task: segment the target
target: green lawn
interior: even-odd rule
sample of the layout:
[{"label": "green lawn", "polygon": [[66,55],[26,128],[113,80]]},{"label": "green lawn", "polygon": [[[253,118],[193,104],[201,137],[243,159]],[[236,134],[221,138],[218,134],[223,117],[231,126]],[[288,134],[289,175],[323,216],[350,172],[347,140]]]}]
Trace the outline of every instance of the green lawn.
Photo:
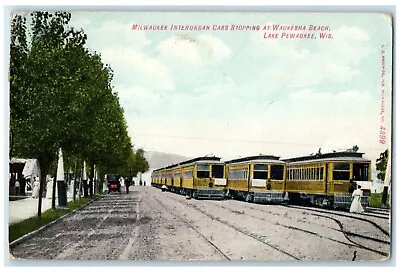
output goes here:
[{"label": "green lawn", "polygon": [[43,226],[72,211],[80,207],[93,199],[98,198],[100,195],[94,195],[96,196],[86,198],[78,199],[74,202],[72,201],[67,203],[67,209],[57,209],[53,210],[51,209],[43,212],[40,217],[36,216],[14,224],[9,225],[9,243],[21,237],[26,234],[38,229]]},{"label": "green lawn", "polygon": [[[382,207],[381,203],[382,199],[382,193],[374,193],[370,195],[370,207],[382,208],[380,207]],[[391,200],[390,196],[390,194],[387,199],[387,203],[386,203],[389,208],[391,204],[390,201]]]}]

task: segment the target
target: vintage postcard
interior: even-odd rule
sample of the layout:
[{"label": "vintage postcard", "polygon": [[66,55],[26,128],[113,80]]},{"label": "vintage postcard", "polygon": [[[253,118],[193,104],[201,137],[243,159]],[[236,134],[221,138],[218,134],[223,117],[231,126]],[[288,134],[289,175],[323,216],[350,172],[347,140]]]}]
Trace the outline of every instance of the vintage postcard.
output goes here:
[{"label": "vintage postcard", "polygon": [[56,260],[117,260],[134,265],[141,261],[251,261],[264,262],[343,261],[389,261],[392,257],[392,212],[391,173],[393,20],[391,14],[367,12],[173,12],[42,11],[10,14],[10,113],[9,238],[11,259]]}]

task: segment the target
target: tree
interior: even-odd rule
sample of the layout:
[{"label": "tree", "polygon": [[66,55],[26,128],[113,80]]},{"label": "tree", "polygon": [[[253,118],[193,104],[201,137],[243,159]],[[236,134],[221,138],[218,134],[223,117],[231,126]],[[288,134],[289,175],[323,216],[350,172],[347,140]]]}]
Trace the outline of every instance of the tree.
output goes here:
[{"label": "tree", "polygon": [[388,158],[389,153],[387,148],[385,151],[381,153],[378,159],[376,159],[376,170],[378,171],[377,176],[378,179],[384,182],[386,170]]},{"label": "tree", "polygon": [[[104,66],[99,64],[98,57],[91,55],[84,46],[87,36],[81,31],[77,31],[67,26],[72,14],[65,12],[32,12],[31,42],[28,46],[26,40],[26,33],[25,20],[20,15],[16,15],[12,24],[10,71],[10,141],[12,141],[10,156],[14,151],[21,156],[37,158],[41,169],[40,195],[43,194],[45,177],[49,170],[51,163],[57,159],[57,151],[60,147],[67,153],[74,153],[87,144],[90,134],[85,128],[88,122],[95,118],[94,113],[87,110],[91,105],[98,89],[102,87],[94,82],[100,82],[99,78],[103,77],[102,83],[106,85],[105,92],[112,97],[112,93],[109,76],[103,74]],[[41,198],[39,198],[38,209],[38,216],[41,216]],[[91,65],[96,57],[97,65],[94,69]],[[104,96],[100,96],[96,99],[100,99]]]},{"label": "tree", "polygon": [[144,155],[145,152],[144,149],[140,148],[135,152],[131,147],[130,150],[129,155],[127,159],[127,160],[116,169],[116,173],[117,172],[121,174],[125,177],[129,177],[132,181],[132,178],[136,177],[138,173],[142,173],[148,171],[149,167],[148,161],[146,159]]},{"label": "tree", "polygon": [[9,75],[10,89],[10,122],[9,126],[10,130],[10,142],[9,159],[13,156],[15,129],[17,123],[24,117],[26,110],[25,98],[24,98],[26,82],[26,65],[28,54],[28,47],[26,35],[26,19],[18,15],[12,19],[11,28],[10,57],[10,71]]},{"label": "tree", "polygon": [[135,156],[135,162],[136,170],[139,172],[143,173],[147,171],[148,171],[149,167],[148,161],[146,159],[144,155],[144,149],[140,148],[136,151]]},{"label": "tree", "polygon": [[[84,161],[88,161],[88,167],[91,171],[90,178],[93,182],[94,164],[98,165],[100,170],[117,168],[125,166],[133,151],[124,116],[124,111],[120,105],[118,95],[114,92],[111,84],[113,72],[110,66],[103,64],[100,54],[91,52],[85,47],[87,37],[82,30],[76,30],[68,26],[72,14],[65,12],[33,12],[30,33],[30,44],[27,43],[26,19],[17,14],[12,21],[10,71],[10,157],[14,152],[19,155],[38,159],[41,170],[40,194],[42,195],[45,177],[49,170],[56,171],[50,166],[56,162],[58,149],[62,148],[68,170],[72,166],[76,173]],[[38,216],[41,216],[41,198],[39,198]]]},{"label": "tree", "polygon": [[[20,26],[22,21],[24,25],[26,21],[20,15],[15,16],[15,23],[12,28],[16,27],[16,31],[11,33],[11,40],[18,41],[17,46],[11,46],[10,50],[16,52],[15,56],[21,55],[22,49],[26,50],[26,57],[23,63],[17,62],[18,58],[11,58],[10,68],[10,77],[16,79],[10,81],[10,97],[16,100],[10,106],[10,126],[14,140],[13,145],[20,155],[37,158],[41,169],[41,173],[39,195],[43,194],[45,176],[49,169],[51,162],[56,159],[56,152],[64,135],[64,113],[63,108],[65,104],[59,91],[64,90],[68,82],[63,79],[62,51],[69,38],[78,38],[80,33],[64,29],[64,25],[70,20],[70,13],[58,12],[54,15],[44,12],[33,12],[32,17],[32,37],[30,46],[26,45],[26,29]],[[41,216],[41,197],[39,197],[38,206],[38,216]],[[23,81],[18,76],[20,71],[22,71]],[[25,45],[18,48],[18,44]],[[25,37],[23,43],[21,37]],[[23,106],[15,106],[15,104]]]}]

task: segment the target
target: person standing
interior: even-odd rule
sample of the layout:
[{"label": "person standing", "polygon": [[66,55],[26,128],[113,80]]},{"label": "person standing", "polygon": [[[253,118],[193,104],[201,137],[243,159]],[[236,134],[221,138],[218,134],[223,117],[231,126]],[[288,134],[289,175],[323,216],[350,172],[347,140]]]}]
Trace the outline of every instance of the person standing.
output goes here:
[{"label": "person standing", "polygon": [[268,179],[267,184],[266,186],[267,190],[271,190],[272,188],[271,181],[272,180]]},{"label": "person standing", "polygon": [[20,193],[20,184],[18,180],[18,178],[15,182],[14,187],[15,185],[15,194],[18,196]]},{"label": "person standing", "polygon": [[363,194],[360,185],[358,185],[358,187],[352,194],[353,199],[352,202],[350,209],[350,212],[353,213],[363,213],[364,211],[364,210],[361,204],[361,198]]},{"label": "person standing", "polygon": [[37,177],[34,178],[32,193],[32,197],[34,198],[38,198],[39,197],[39,193],[40,183]]},{"label": "person standing", "polygon": [[21,176],[20,183],[20,189],[19,191],[20,195],[25,196],[26,192],[26,178],[23,176]]},{"label": "person standing", "polygon": [[350,184],[348,192],[350,193],[348,194],[352,194],[357,188],[357,185],[354,181],[354,179],[350,179],[349,185]]},{"label": "person standing", "polygon": [[126,177],[125,180],[126,193],[129,194],[129,191],[130,181],[128,177]]}]

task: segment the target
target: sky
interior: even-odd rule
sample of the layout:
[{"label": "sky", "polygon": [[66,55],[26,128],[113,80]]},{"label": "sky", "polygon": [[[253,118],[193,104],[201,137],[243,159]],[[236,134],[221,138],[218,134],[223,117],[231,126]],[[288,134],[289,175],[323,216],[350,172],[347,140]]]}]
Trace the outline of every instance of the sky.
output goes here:
[{"label": "sky", "polygon": [[[114,71],[113,85],[124,110],[129,132],[135,148],[176,154],[192,157],[213,154],[227,160],[243,156],[262,154],[276,155],[285,158],[316,153],[320,147],[323,153],[350,148],[356,144],[367,158],[374,161],[389,145],[378,142],[382,126],[389,139],[391,104],[391,18],[384,14],[374,13],[346,13],[208,12],[107,12],[73,11],[70,26],[84,30],[88,37],[87,48],[101,54],[103,62],[109,64]],[[310,39],[293,39],[281,38],[286,34],[312,34],[315,38]],[[174,30],[171,26],[208,26],[209,30]],[[134,30],[133,25],[144,26],[164,26],[165,30]],[[385,57],[385,76],[382,78],[382,56]],[[322,26],[324,31],[310,30],[310,26]],[[320,39],[320,33],[331,35],[331,39]],[[381,90],[382,79],[385,83],[383,98]],[[255,27],[259,30],[245,30],[246,26]],[[279,38],[266,38],[271,33]],[[382,115],[382,99],[384,111]]]},{"label": "sky", "polygon": [[[89,49],[100,53],[104,62],[110,64],[114,72],[113,86],[124,109],[129,132],[135,146],[150,151],[167,152],[191,157],[212,154],[226,159],[257,154],[273,154],[283,158],[312,154],[321,148],[322,152],[345,149],[357,145],[367,158],[375,160],[388,146],[379,142],[380,126],[384,127],[387,134],[390,130],[391,18],[384,14],[362,13],[281,13],[256,12],[252,13],[183,12],[72,12],[71,26],[83,30],[88,36],[87,45]],[[381,106],[382,54],[385,58],[384,122],[382,122]],[[280,38],[285,33],[315,34],[316,39],[294,39]],[[173,30],[171,25],[209,26],[211,30]],[[167,30],[133,30],[132,25],[157,26],[166,25]],[[306,30],[272,30],[274,25],[295,26],[305,26]],[[326,31],[309,31],[310,25],[324,26]],[[260,26],[259,30],[240,30],[245,25]],[[320,33],[329,33],[332,39],[320,39]],[[276,32],[279,38],[263,38]],[[214,25],[219,26],[219,30],[213,30]]]}]

